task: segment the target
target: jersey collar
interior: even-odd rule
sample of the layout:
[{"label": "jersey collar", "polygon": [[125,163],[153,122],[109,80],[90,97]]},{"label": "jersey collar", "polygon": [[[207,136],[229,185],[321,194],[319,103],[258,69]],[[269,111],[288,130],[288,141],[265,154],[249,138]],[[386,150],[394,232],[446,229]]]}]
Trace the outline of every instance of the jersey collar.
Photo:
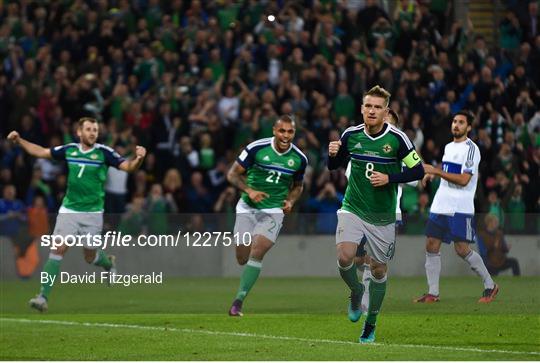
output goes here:
[{"label": "jersey collar", "polygon": [[93,145],[93,147],[85,151],[82,148],[82,144],[80,143],[79,142],[78,147],[79,151],[82,153],[86,154],[92,151],[96,148],[96,144]]},{"label": "jersey collar", "polygon": [[287,154],[292,148],[293,146],[291,141],[291,143],[290,147],[284,152],[280,153],[276,148],[274,143],[275,139],[275,137],[272,137],[271,140],[271,146],[274,152],[280,156]]},{"label": "jersey collar", "polygon": [[374,140],[378,139],[385,135],[390,129],[390,127],[386,122],[383,124],[383,128],[377,134],[373,135],[368,134],[366,129],[365,124],[363,130],[366,136],[371,139]]}]

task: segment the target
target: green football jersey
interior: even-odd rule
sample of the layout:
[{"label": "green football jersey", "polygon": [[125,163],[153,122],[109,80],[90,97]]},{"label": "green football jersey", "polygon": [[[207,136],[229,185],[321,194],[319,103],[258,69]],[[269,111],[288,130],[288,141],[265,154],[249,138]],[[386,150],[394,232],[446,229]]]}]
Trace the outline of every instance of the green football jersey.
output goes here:
[{"label": "green football jersey", "polygon": [[381,172],[388,175],[400,173],[402,169],[402,161],[409,169],[422,162],[414,149],[414,145],[402,131],[388,124],[384,124],[382,130],[376,135],[368,135],[365,131],[364,125],[350,127],[344,132],[341,138],[342,144],[336,158],[341,165],[350,159],[351,165],[349,181],[342,204],[342,209],[355,214],[367,222],[376,225],[386,225],[395,222],[396,218],[397,197],[398,183],[390,183],[381,187],[375,187],[371,185],[370,178],[373,171]]},{"label": "green football jersey", "polygon": [[96,212],[103,211],[104,205],[104,184],[106,180],[108,166],[118,167],[125,159],[109,147],[96,143],[93,148],[83,152],[79,144],[75,143],[71,143],[50,149],[53,159],[66,161],[68,170],[67,185],[67,190],[62,203],[63,207],[80,212]]},{"label": "green football jersey", "polygon": [[255,204],[248,196],[246,192],[242,194],[242,199],[250,206],[258,209],[277,208],[283,207],[283,202],[287,197],[292,185],[293,181],[302,181],[308,161],[306,156],[292,143],[288,151],[280,153],[275,149],[274,142],[274,137],[257,140],[248,145],[237,158],[237,162],[247,170],[247,184],[250,188],[267,193],[270,196]]}]

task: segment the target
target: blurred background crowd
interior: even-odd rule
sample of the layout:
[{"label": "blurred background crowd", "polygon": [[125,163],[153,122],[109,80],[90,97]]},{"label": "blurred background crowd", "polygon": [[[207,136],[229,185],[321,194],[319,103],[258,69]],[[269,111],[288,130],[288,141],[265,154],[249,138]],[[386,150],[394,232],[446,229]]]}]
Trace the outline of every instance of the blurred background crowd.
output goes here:
[{"label": "blurred background crowd", "polygon": [[[302,213],[316,213],[315,222],[298,224],[319,233],[334,233],[334,223],[327,218],[338,209],[346,186],[344,171],[329,172],[326,163],[328,141],[337,140],[347,127],[360,123],[362,93],[378,83],[392,93],[391,107],[399,114],[400,124],[427,163],[439,164],[446,143],[451,141],[450,122],[452,113],[465,108],[477,115],[470,137],[479,145],[482,156],[476,206],[478,212],[496,216],[501,226],[514,233],[536,233],[539,209],[540,121],[540,14],[537,1],[495,0],[504,8],[495,43],[475,32],[474,24],[467,16],[459,17],[452,0],[352,1],[326,0],[297,1],[99,0],[25,1],[0,1],[0,184],[3,194],[0,203],[0,223],[6,235],[16,215],[19,220],[44,217],[40,212],[56,213],[66,188],[65,165],[50,160],[34,160],[4,140],[10,130],[18,130],[23,138],[50,147],[75,141],[76,120],[87,115],[100,120],[100,141],[128,157],[138,143],[150,151],[142,168],[131,176],[110,167],[106,188],[106,212],[121,214],[125,230],[142,225],[143,213],[233,213],[239,193],[226,182],[225,174],[240,150],[252,140],[272,136],[272,123],[281,114],[293,114],[297,121],[296,145],[309,157],[304,193],[288,223],[294,223]],[[402,201],[406,232],[421,234],[437,184],[405,188]],[[154,219],[154,228],[161,228],[162,219]],[[191,224],[204,223],[193,217]]]}]

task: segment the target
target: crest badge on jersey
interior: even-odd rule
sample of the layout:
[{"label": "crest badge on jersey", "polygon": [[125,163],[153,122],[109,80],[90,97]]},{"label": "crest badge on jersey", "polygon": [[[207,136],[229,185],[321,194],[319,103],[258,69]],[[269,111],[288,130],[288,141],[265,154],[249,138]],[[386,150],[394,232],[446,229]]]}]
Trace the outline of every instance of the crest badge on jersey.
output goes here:
[{"label": "crest badge on jersey", "polygon": [[389,153],[392,151],[392,146],[391,148],[390,144],[385,144],[383,147],[383,151],[388,154]]},{"label": "crest badge on jersey", "polygon": [[292,167],[294,165],[294,161],[295,160],[289,159],[287,163],[289,167]]},{"label": "crest badge on jersey", "polygon": [[91,154],[90,157],[90,158],[94,160],[98,158],[99,157],[95,154]]}]

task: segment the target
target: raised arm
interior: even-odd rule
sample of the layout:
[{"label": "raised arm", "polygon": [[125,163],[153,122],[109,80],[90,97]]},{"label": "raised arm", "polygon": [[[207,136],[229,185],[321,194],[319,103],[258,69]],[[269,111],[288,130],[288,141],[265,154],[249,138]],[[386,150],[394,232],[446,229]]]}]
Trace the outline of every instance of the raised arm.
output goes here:
[{"label": "raised arm", "polygon": [[146,150],[144,147],[140,146],[136,146],[135,156],[133,159],[129,160],[125,160],[123,161],[118,165],[118,169],[130,173],[135,171],[139,169],[143,162],[146,154]]},{"label": "raised arm", "polygon": [[347,155],[345,147],[342,147],[342,140],[332,141],[329,143],[328,154],[328,169],[333,170],[337,169],[345,164],[347,160]]},{"label": "raised arm", "polygon": [[52,159],[52,156],[50,150],[41,146],[28,141],[20,137],[19,133],[16,131],[11,131],[7,137],[7,139],[15,144],[20,146],[29,154],[35,157],[40,158]]}]

